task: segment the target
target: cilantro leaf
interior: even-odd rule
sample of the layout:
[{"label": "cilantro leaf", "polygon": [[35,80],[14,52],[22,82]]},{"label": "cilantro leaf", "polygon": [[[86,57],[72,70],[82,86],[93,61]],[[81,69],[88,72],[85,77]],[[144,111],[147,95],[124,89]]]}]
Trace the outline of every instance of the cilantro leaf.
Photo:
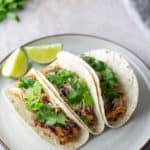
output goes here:
[{"label": "cilantro leaf", "polygon": [[60,69],[58,72],[58,76],[62,77],[60,78],[68,79],[69,77],[73,77],[74,73],[68,70],[64,69]]},{"label": "cilantro leaf", "polygon": [[[67,92],[68,93],[64,95],[67,99],[70,104],[78,104],[83,101],[85,104],[86,105],[91,105],[93,103],[92,96],[91,96],[88,88],[85,81],[82,80],[75,75],[76,74],[72,72],[65,69],[60,69],[56,71],[53,71],[52,75],[50,71],[47,75],[46,74],[47,79],[55,85],[58,89],[59,90],[60,86],[62,89],[64,85],[64,88],[66,84],[69,84],[72,88],[71,90]],[[83,100],[86,98],[87,98],[87,100]]]},{"label": "cilantro leaf", "polygon": [[71,82],[72,85],[74,90],[70,92],[67,96],[68,100],[69,98],[70,103],[75,104],[77,104],[81,102],[82,100],[83,102],[86,106],[92,105],[93,104],[93,100],[88,88],[86,82],[82,81],[81,81],[78,79],[73,79]]},{"label": "cilantro leaf", "polygon": [[105,69],[106,67],[104,63],[102,61],[96,60],[93,58],[85,55],[81,55],[81,58],[89,64],[97,71],[101,71]]},{"label": "cilantro leaf", "polygon": [[24,8],[25,4],[26,4],[27,0],[0,0],[0,21],[2,21],[6,19],[6,18],[10,18],[17,21],[20,21],[19,17],[15,14],[16,12],[17,11],[18,11]]},{"label": "cilantro leaf", "polygon": [[66,123],[67,119],[65,115],[61,112],[57,113],[53,111],[51,107],[48,105],[43,105],[37,115],[37,117],[38,121],[43,122],[45,122],[47,125],[52,126],[57,124],[64,125]]},{"label": "cilantro leaf", "polygon": [[116,77],[115,73],[105,64],[101,61],[97,60],[94,58],[87,56],[83,56],[82,58],[98,73],[96,74],[100,74],[100,84],[102,92],[103,95],[106,100],[112,100],[116,98],[119,98],[120,97],[119,92],[118,94],[115,90],[116,87],[120,87],[120,84],[117,78]]},{"label": "cilantro leaf", "polygon": [[94,64],[95,60],[93,57],[85,56],[87,55],[82,54],[80,57],[89,64],[92,64],[90,65]]},{"label": "cilantro leaf", "polygon": [[[42,123],[46,123],[47,125],[52,126],[57,124],[64,125],[67,120],[66,116],[61,112],[57,113],[52,109],[50,105],[46,104],[45,104],[41,101],[42,95],[42,86],[38,81],[34,81],[34,83],[33,83],[29,80],[26,79],[28,78],[26,78],[21,80],[25,81],[25,83],[27,83],[31,82],[32,84],[30,86],[26,91],[25,97],[26,107],[29,111],[38,111],[36,112],[37,118],[37,120]],[[26,84],[22,84],[25,85],[27,85]]]},{"label": "cilantro leaf", "polygon": [[96,60],[93,64],[92,67],[93,65],[93,69],[94,67],[96,71],[101,71],[105,70],[106,67],[104,63],[101,61]]},{"label": "cilantro leaf", "polygon": [[21,77],[23,78],[20,78],[19,87],[21,88],[23,88],[28,89],[26,88],[32,87],[35,82],[36,81],[26,77]]},{"label": "cilantro leaf", "polygon": [[51,107],[48,105],[43,105],[40,109],[37,114],[37,117],[38,121],[43,122],[47,119],[45,118],[49,118],[48,117],[51,113]]},{"label": "cilantro leaf", "polygon": [[116,99],[120,97],[120,95],[112,89],[107,90],[107,93],[103,93],[105,94],[105,98],[108,100],[114,100],[116,97]]},{"label": "cilantro leaf", "polygon": [[36,111],[40,109],[43,105],[43,103],[38,101],[39,100],[33,100],[35,101],[30,101],[29,103],[29,100],[26,104],[26,106],[29,111]]},{"label": "cilantro leaf", "polygon": [[81,118],[83,122],[87,124],[88,120],[86,116],[80,115],[80,119]]},{"label": "cilantro leaf", "polygon": [[82,95],[80,91],[74,90],[72,91],[67,94],[67,98],[69,102],[69,103],[73,104],[77,104],[81,102],[82,100]]},{"label": "cilantro leaf", "polygon": [[6,14],[5,10],[0,10],[0,22],[6,19],[7,18],[7,14]]},{"label": "cilantro leaf", "polygon": [[46,76],[46,78],[56,86],[59,87],[63,86],[67,81],[67,80],[73,76],[73,73],[65,69],[61,69],[57,71],[56,74],[54,74],[48,73]]},{"label": "cilantro leaf", "polygon": [[87,106],[89,106],[93,104],[93,100],[91,94],[87,91],[83,93],[85,94],[83,95],[84,99],[84,104]]},{"label": "cilantro leaf", "polygon": [[57,114],[57,119],[56,119],[58,124],[60,124],[65,125],[65,124],[67,120],[66,116],[62,113],[58,113],[60,114]]},{"label": "cilantro leaf", "polygon": [[20,20],[19,16],[15,15],[14,13],[8,12],[7,15],[7,17],[17,21],[18,23]]},{"label": "cilantro leaf", "polygon": [[52,113],[46,120],[46,124],[50,126],[52,126],[56,124],[57,122],[57,115],[55,114],[52,115]]},{"label": "cilantro leaf", "polygon": [[116,80],[115,74],[113,73],[111,69],[107,68],[105,70],[101,72],[101,74],[105,80],[109,81],[110,80]]},{"label": "cilantro leaf", "polygon": [[56,86],[60,87],[65,84],[66,80],[65,80],[62,78],[56,75],[57,76],[54,76],[46,75],[46,78]]}]

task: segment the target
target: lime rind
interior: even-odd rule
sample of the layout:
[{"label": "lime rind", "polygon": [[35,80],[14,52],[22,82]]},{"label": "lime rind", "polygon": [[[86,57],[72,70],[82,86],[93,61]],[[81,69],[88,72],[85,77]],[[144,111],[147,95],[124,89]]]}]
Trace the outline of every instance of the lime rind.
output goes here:
[{"label": "lime rind", "polygon": [[[28,62],[28,57],[31,58],[34,61],[41,64],[45,64],[49,63],[56,58],[57,53],[61,51],[62,49],[62,44],[58,43],[55,44],[38,46],[27,47],[19,48],[10,55],[7,59],[2,66],[1,70],[1,74],[6,77],[10,77],[17,78],[23,76],[26,72],[28,68],[29,64]],[[27,58],[27,54],[28,56]]]},{"label": "lime rind", "polygon": [[25,74],[28,68],[28,60],[26,55],[19,47],[17,50],[10,55],[4,64],[2,68],[2,75],[6,77],[11,77],[16,78],[20,77]]},{"label": "lime rind", "polygon": [[62,49],[62,44],[58,43],[57,44],[43,45],[38,46],[24,47],[24,49],[26,52],[29,58],[30,58],[34,61],[41,64],[47,64],[51,62],[52,60],[56,58],[57,53],[61,51]]}]

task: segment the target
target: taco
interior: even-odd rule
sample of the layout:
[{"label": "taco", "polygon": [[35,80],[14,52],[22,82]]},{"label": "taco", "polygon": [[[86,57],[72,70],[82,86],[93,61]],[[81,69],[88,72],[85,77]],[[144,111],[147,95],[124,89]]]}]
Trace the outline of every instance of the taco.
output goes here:
[{"label": "taco", "polygon": [[81,64],[90,72],[91,76],[93,76],[94,81],[97,88],[97,94],[99,98],[99,103],[104,120],[105,124],[111,128],[115,128],[123,126],[130,118],[134,111],[137,105],[138,101],[139,90],[138,87],[138,82],[135,74],[128,62],[118,53],[110,50],[105,49],[102,49],[98,50],[93,50],[82,55],[81,56],[82,59],[67,52],[63,52],[59,55],[65,59],[67,58],[76,60],[76,63]]},{"label": "taco", "polygon": [[29,126],[39,135],[48,142],[54,145],[59,149],[65,149],[69,150],[76,149],[83,145],[88,140],[89,136],[89,134],[85,127],[81,124],[71,112],[66,108],[64,104],[60,102],[50,89],[48,89],[41,79],[34,70],[31,70],[28,74],[20,79],[16,84],[11,87],[6,89],[3,91],[5,95],[8,99],[8,103],[12,105],[14,109]]},{"label": "taco", "polygon": [[88,130],[91,133],[95,135],[99,134],[103,131],[104,127],[104,122],[100,110],[98,102],[97,90],[94,83],[92,78],[89,72],[86,68],[75,63],[74,60],[69,59],[65,59],[61,57],[58,55],[57,59],[53,63],[49,65],[44,69],[39,72],[39,75],[43,80],[48,87],[54,92],[57,97],[78,119]]}]

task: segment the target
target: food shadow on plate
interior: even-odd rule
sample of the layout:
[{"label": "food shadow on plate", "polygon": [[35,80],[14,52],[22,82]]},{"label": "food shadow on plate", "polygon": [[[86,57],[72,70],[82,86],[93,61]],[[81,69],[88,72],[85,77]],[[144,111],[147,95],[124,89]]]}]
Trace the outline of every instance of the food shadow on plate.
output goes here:
[{"label": "food shadow on plate", "polygon": [[[98,135],[92,135],[90,134],[88,141],[77,150],[82,150],[82,148],[86,148],[84,146],[90,143],[91,141],[92,143],[92,140],[96,139],[100,136],[102,136],[107,132],[112,129],[110,128],[105,126],[104,130],[103,131],[103,132]],[[94,147],[93,148],[94,150]]]}]

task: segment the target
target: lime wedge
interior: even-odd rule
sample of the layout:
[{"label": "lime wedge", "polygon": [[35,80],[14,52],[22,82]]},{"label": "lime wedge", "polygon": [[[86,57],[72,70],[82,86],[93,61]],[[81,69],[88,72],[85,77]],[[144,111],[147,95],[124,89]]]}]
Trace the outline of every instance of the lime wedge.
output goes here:
[{"label": "lime wedge", "polygon": [[17,50],[10,55],[4,64],[2,68],[2,75],[8,77],[12,77],[17,78],[22,76],[23,75],[24,75],[28,68],[28,61],[26,56],[24,52],[19,48]]},{"label": "lime wedge", "polygon": [[61,51],[62,47],[62,44],[57,43],[59,44],[44,45],[38,46],[28,47],[24,47],[25,50],[30,58],[34,61],[41,64],[46,64],[50,62],[56,57],[57,53]]}]

